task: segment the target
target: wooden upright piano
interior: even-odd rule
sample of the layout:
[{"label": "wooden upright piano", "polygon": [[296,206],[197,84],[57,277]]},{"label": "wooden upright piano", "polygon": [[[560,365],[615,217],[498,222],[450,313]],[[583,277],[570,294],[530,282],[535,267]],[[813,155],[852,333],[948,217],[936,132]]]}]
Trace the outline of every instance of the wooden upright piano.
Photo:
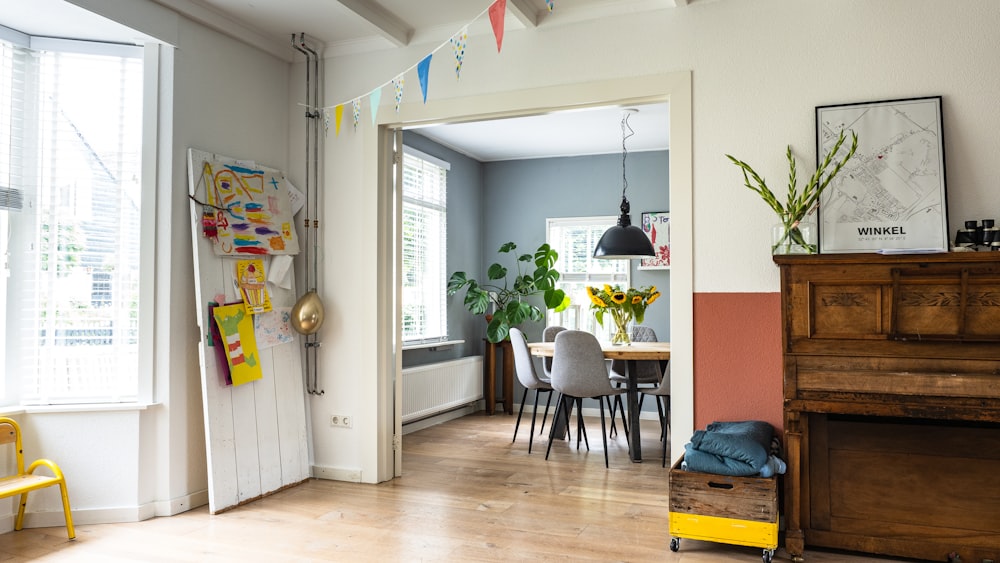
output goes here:
[{"label": "wooden upright piano", "polygon": [[781,272],[784,423],[788,470],[785,481],[786,550],[800,560],[807,545],[946,562],[952,552],[966,561],[1000,560],[1000,251],[914,255],[845,254],[773,257]]}]

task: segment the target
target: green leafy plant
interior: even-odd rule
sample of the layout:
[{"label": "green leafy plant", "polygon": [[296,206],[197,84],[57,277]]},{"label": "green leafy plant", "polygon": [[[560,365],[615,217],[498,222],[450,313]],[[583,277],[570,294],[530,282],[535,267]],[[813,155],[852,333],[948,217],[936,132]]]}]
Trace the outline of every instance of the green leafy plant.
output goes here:
[{"label": "green leafy plant", "polygon": [[[561,274],[554,268],[559,254],[547,244],[542,244],[534,253],[516,256],[514,273],[500,263],[493,263],[487,270],[488,283],[481,283],[467,276],[466,272],[460,271],[453,273],[448,281],[447,292],[450,296],[467,287],[464,302],[467,309],[474,314],[487,314],[492,303],[494,307],[487,330],[487,339],[496,344],[506,339],[510,329],[527,320],[542,321],[545,316],[538,307],[526,301],[526,297],[541,294],[546,308],[558,312],[564,310],[570,303],[570,299],[563,290],[555,288]],[[517,247],[514,242],[507,242],[500,247],[498,252],[502,254],[514,253]],[[513,280],[508,279],[508,273],[513,273]]]},{"label": "green leafy plant", "polygon": [[786,203],[783,205],[768,187],[764,178],[757,174],[750,165],[730,155],[725,156],[742,170],[746,187],[760,195],[765,202],[777,213],[784,228],[782,238],[775,242],[771,252],[777,252],[781,246],[800,245],[810,253],[816,253],[816,245],[807,242],[799,229],[799,224],[817,208],[820,196],[832,180],[854,154],[858,145],[858,135],[851,131],[852,143],[845,156],[834,164],[833,169],[823,177],[846,140],[845,133],[842,129],[837,140],[800,193],[798,189],[796,162],[789,145],[785,154],[789,164],[789,183]]}]

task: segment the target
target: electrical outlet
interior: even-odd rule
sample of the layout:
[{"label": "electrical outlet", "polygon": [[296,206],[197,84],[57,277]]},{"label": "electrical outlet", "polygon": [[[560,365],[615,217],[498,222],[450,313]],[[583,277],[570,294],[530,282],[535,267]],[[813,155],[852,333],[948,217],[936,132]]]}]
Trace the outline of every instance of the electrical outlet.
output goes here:
[{"label": "electrical outlet", "polygon": [[331,427],[350,428],[352,427],[352,417],[345,415],[331,415],[330,422]]}]

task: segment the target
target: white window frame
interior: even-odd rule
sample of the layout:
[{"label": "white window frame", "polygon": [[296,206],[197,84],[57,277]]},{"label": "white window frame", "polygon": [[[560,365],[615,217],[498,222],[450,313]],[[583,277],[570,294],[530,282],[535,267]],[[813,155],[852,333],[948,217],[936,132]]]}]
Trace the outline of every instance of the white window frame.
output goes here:
[{"label": "white window frame", "polygon": [[[88,404],[96,406],[149,403],[153,400],[152,374],[154,361],[151,355],[154,320],[153,277],[155,225],[156,221],[155,196],[157,146],[159,135],[158,130],[160,66],[161,46],[154,43],[142,47],[48,38],[31,37],[0,27],[0,37],[23,47],[40,50],[137,57],[143,61],[141,116],[142,124],[141,177],[139,183],[139,196],[142,203],[137,236],[140,242],[138,304],[138,363],[136,367],[136,393],[127,397],[93,397],[83,395],[76,399],[26,403],[21,389],[19,371],[8,362],[0,363],[0,405],[73,404],[75,409]],[[9,346],[5,339],[11,335],[5,318],[0,334],[4,339],[2,346]],[[7,300],[6,287],[0,286],[0,299]]]},{"label": "white window frame", "polygon": [[[435,307],[432,302],[428,308],[434,308],[440,316],[440,334],[424,334],[417,337],[407,337],[404,332],[402,344],[404,348],[408,349],[449,342],[448,336],[449,332],[446,294],[447,280],[447,264],[447,174],[451,167],[450,163],[404,144],[403,149],[405,163],[408,157],[418,159],[429,165],[442,169],[445,175],[444,198],[444,205],[414,199],[403,195],[403,208],[409,205],[432,209],[441,213],[441,240],[437,242],[440,249],[438,273],[440,288],[436,293],[439,299]],[[402,305],[405,312],[406,289],[404,280],[402,297],[403,301]],[[403,254],[403,261],[406,262],[406,248],[404,243]]]},{"label": "white window frame", "polygon": [[[546,326],[562,326],[568,329],[584,330],[594,334],[603,340],[610,340],[612,324],[607,322],[603,327],[597,323],[590,309],[590,302],[584,290],[574,291],[579,285],[600,287],[605,284],[629,287],[631,283],[631,266],[629,260],[601,260],[593,259],[591,250],[588,260],[591,265],[598,267],[597,271],[573,272],[566,270],[564,258],[566,247],[559,242],[557,235],[559,230],[572,227],[587,228],[598,227],[593,231],[602,233],[608,228],[617,224],[617,216],[589,216],[580,217],[546,218],[546,241],[560,255],[554,268],[561,273],[557,287],[566,291],[571,298],[571,305],[564,311],[557,313],[550,309],[546,311]],[[588,249],[596,246],[597,240],[587,242]]]}]

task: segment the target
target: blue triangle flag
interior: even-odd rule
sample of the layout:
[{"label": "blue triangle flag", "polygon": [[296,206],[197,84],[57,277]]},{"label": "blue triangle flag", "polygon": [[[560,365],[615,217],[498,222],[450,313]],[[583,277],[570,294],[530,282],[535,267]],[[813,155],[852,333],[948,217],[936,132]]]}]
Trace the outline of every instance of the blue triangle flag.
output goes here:
[{"label": "blue triangle flag", "polygon": [[426,56],[417,66],[418,76],[423,96],[423,102],[426,103],[428,86],[428,77],[430,65],[433,53]]}]

